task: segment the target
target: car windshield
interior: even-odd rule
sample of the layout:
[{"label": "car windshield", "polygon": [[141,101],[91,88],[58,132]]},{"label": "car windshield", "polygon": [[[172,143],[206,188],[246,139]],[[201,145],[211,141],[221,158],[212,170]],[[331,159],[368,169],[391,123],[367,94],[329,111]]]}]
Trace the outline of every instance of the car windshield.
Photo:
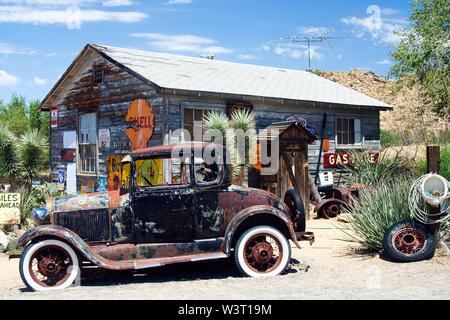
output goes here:
[{"label": "car windshield", "polygon": [[140,159],[136,160],[136,180],[137,186],[141,188],[154,187],[174,186],[189,185],[190,181],[190,174],[188,157],[180,158],[173,158],[169,155],[165,156],[155,157]]}]

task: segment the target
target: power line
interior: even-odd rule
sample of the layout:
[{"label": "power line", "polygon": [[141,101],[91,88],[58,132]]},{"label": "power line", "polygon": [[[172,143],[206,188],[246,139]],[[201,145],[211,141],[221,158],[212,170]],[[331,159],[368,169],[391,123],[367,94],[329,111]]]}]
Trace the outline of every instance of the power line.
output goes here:
[{"label": "power line", "polygon": [[309,70],[311,70],[311,43],[320,42],[326,41],[331,48],[334,49],[329,40],[334,39],[342,39],[351,38],[349,37],[338,36],[320,35],[303,35],[299,36],[294,36],[282,38],[278,38],[277,40],[286,41],[297,43],[307,43],[308,49],[308,62]]}]

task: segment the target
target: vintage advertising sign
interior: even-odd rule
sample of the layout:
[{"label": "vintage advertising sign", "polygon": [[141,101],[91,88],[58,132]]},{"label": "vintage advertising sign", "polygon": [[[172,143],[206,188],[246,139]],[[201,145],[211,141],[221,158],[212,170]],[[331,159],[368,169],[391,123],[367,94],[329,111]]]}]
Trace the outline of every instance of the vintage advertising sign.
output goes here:
[{"label": "vintage advertising sign", "polygon": [[59,168],[58,171],[58,176],[57,189],[58,191],[62,191],[65,189],[66,175],[66,168]]},{"label": "vintage advertising sign", "polygon": [[102,176],[100,177],[99,178],[99,190],[97,191],[102,192],[108,191],[107,190],[107,177],[103,176]]},{"label": "vintage advertising sign", "polygon": [[50,121],[51,123],[51,128],[57,128],[58,124],[57,110],[58,110],[57,106],[52,106],[51,109]]},{"label": "vintage advertising sign", "polygon": [[108,129],[99,129],[99,142],[100,148],[110,148],[111,142],[110,134],[110,130]]},{"label": "vintage advertising sign", "polygon": [[[152,186],[157,186],[162,184],[163,178],[163,168],[162,159],[148,159],[141,161],[136,161],[136,170],[137,182],[139,186],[144,186],[148,185],[148,180]],[[142,178],[145,177],[146,179]]]},{"label": "vintage advertising sign", "polygon": [[[335,167],[333,168],[339,167],[350,166],[352,162],[351,163],[351,158],[349,153],[345,152],[337,152],[333,153],[327,153],[323,155],[323,163],[324,167]],[[379,154],[380,153],[369,153],[370,158],[369,156],[370,161],[374,163],[378,160]]]},{"label": "vintage advertising sign", "polygon": [[108,169],[107,176],[107,190],[110,191],[119,190],[121,177],[120,167],[120,163],[124,156],[122,155],[108,155],[107,159],[108,163],[108,167],[106,168]]},{"label": "vintage advertising sign", "polygon": [[81,184],[80,192],[81,194],[92,193],[94,192],[95,181],[93,180],[84,180],[86,181],[82,181]]},{"label": "vintage advertising sign", "polygon": [[16,225],[20,224],[20,193],[0,193],[0,225]]},{"label": "vintage advertising sign", "polygon": [[126,127],[125,131],[131,143],[132,150],[146,148],[148,141],[151,137],[153,133],[154,125],[154,113],[152,108],[150,104],[147,100],[143,99],[135,99],[131,104],[128,110],[126,117]]},{"label": "vintage advertising sign", "polygon": [[303,116],[298,114],[294,114],[285,118],[285,121],[288,122],[298,122],[304,127],[308,126],[307,125],[307,119]]}]

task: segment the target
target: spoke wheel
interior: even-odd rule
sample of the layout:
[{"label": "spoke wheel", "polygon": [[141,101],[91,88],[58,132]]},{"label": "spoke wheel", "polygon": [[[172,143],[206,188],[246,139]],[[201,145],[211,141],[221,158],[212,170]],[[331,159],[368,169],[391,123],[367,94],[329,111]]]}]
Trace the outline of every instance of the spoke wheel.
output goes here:
[{"label": "spoke wheel", "polygon": [[422,230],[414,228],[407,228],[409,227],[398,230],[393,236],[392,239],[392,245],[401,253],[410,255],[412,254],[416,254],[423,250],[427,244],[426,235]]},{"label": "spoke wheel", "polygon": [[280,231],[273,227],[269,226],[258,226],[245,231],[239,238],[234,249],[235,260],[238,268],[244,276],[257,277],[267,277],[281,274],[287,267],[289,263],[291,254],[291,248],[287,239]]},{"label": "spoke wheel", "polygon": [[58,286],[65,282],[70,275],[68,269],[73,263],[72,259],[67,251],[60,247],[54,246],[48,246],[38,249],[32,256],[29,262],[29,271],[34,281],[44,287]]},{"label": "spoke wheel", "polygon": [[80,277],[80,268],[79,259],[73,248],[66,243],[55,239],[45,239],[40,241],[29,244],[25,249],[21,256],[20,265],[20,274],[22,279],[29,289],[36,291],[41,291],[67,288],[72,285],[75,280]]},{"label": "spoke wheel", "polygon": [[274,236],[267,234],[260,234],[252,237],[245,245],[245,261],[248,267],[252,269],[253,271],[263,273],[270,272],[276,269],[280,265],[283,255],[283,250],[279,241]]}]

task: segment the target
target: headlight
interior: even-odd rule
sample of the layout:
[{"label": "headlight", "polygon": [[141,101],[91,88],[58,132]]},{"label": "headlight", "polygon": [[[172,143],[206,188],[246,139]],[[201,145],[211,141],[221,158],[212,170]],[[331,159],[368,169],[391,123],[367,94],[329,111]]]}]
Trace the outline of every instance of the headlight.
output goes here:
[{"label": "headlight", "polygon": [[32,215],[34,222],[38,225],[49,223],[49,211],[45,208],[37,208],[32,210]]}]

